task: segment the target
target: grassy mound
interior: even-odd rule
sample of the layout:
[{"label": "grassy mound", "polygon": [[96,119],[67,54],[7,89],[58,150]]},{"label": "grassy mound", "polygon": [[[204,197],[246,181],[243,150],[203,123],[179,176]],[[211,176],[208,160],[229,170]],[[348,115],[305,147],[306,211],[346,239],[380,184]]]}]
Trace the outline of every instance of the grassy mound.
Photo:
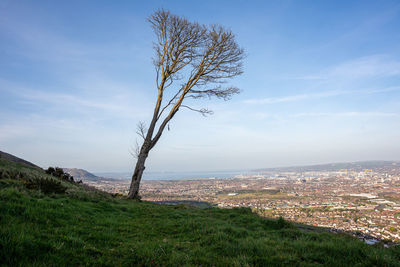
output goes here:
[{"label": "grassy mound", "polygon": [[[108,266],[198,266],[316,266],[320,265],[337,266],[400,266],[400,251],[398,247],[387,249],[367,245],[349,236],[324,233],[304,232],[284,220],[268,220],[261,218],[244,208],[234,209],[200,209],[183,205],[169,206],[113,198],[109,195],[95,190],[90,190],[82,185],[61,181],[38,170],[0,159],[0,264],[11,266],[66,266],[85,265]],[[46,180],[62,191],[43,189],[40,180]]]}]

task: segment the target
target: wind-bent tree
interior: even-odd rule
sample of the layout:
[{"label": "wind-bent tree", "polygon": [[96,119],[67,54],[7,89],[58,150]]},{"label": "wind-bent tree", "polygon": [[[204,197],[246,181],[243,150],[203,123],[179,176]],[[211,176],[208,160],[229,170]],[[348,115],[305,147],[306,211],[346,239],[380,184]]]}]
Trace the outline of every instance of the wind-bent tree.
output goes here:
[{"label": "wind-bent tree", "polygon": [[141,147],[137,147],[136,155],[137,160],[130,187],[128,198],[138,198],[139,187],[145,167],[145,162],[151,149],[156,145],[169,122],[181,107],[196,111],[204,115],[211,114],[210,109],[196,109],[187,105],[184,100],[190,98],[194,99],[215,97],[227,100],[234,94],[240,93],[237,87],[222,87],[227,80],[241,74],[244,55],[243,49],[239,47],[232,32],[218,25],[205,26],[174,15],[167,11],[159,10],[149,17],[149,21],[157,37],[154,47],[156,54],[153,62],[156,70],[156,85],[158,92],[153,115],[148,127],[141,121],[138,126],[138,134],[143,140]]}]

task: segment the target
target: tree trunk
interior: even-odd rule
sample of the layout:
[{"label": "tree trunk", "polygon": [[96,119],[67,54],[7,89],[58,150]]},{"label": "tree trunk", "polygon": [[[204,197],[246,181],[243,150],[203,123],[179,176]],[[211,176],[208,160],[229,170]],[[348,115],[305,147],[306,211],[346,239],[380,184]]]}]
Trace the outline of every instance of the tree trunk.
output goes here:
[{"label": "tree trunk", "polygon": [[139,189],[142,176],[145,169],[145,162],[148,156],[148,151],[146,147],[142,147],[142,148],[139,155],[138,154],[138,159],[136,164],[134,173],[133,173],[130,187],[128,195],[129,200],[130,199],[138,199],[139,197],[138,192],[139,194]]}]

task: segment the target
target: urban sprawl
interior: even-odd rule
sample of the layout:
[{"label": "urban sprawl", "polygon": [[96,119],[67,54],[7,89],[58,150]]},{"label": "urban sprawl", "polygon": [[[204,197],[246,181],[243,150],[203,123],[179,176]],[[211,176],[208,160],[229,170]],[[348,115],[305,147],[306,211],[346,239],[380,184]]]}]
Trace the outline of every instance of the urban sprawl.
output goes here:
[{"label": "urban sprawl", "polygon": [[[179,201],[183,200],[207,202],[219,207],[227,208],[240,207],[248,207],[262,216],[275,218],[282,217],[293,222],[328,228],[340,231],[359,233],[381,240],[400,241],[400,164],[394,164],[380,168],[358,170],[344,169],[333,171],[266,171],[250,175],[241,175],[227,179],[218,179],[211,177],[207,179],[174,180],[166,181],[143,181],[141,187],[141,195],[143,200],[159,202],[160,201]],[[119,180],[106,179],[97,181],[87,181],[86,183],[111,193],[126,194],[129,186],[129,180]]]}]

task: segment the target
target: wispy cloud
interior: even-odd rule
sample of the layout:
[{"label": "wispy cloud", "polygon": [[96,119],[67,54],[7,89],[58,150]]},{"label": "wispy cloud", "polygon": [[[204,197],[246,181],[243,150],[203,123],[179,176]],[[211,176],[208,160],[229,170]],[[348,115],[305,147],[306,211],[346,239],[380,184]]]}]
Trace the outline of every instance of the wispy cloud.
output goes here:
[{"label": "wispy cloud", "polygon": [[19,95],[24,99],[36,101],[40,103],[44,103],[49,104],[55,106],[64,105],[68,107],[90,108],[91,109],[99,110],[111,113],[116,113],[120,115],[125,116],[129,114],[136,114],[140,111],[134,107],[125,103],[118,102],[120,99],[120,97],[116,96],[107,99],[95,99],[88,97],[84,98],[74,95],[62,93],[53,93],[40,91],[34,90],[36,91],[26,91]]},{"label": "wispy cloud", "polygon": [[326,79],[325,77],[317,75],[303,75],[305,76],[301,76],[290,78],[288,79],[293,80],[308,80],[312,81],[317,80],[322,80]]},{"label": "wispy cloud", "polygon": [[333,66],[328,67],[322,70],[315,73],[309,73],[301,76],[297,76],[289,79],[298,80],[318,80],[325,81],[329,80],[334,81],[346,79],[357,80],[355,79],[377,78],[381,77],[400,76],[400,62],[394,59],[388,55],[371,55],[368,56],[357,58],[340,63]]},{"label": "wispy cloud", "polygon": [[400,62],[393,59],[388,56],[384,55],[375,55],[359,58],[354,60],[348,61],[333,67],[326,72],[325,76],[328,78],[338,77],[356,79],[372,77],[381,77],[396,76],[400,75]]},{"label": "wispy cloud", "polygon": [[[102,67],[112,67],[131,66],[131,61],[127,61],[142,55],[139,53],[134,53],[138,48],[136,43],[126,43],[125,40],[111,39],[107,39],[102,42],[96,42],[88,38],[83,38],[76,33],[67,33],[66,31],[56,30],[48,25],[47,18],[43,16],[39,16],[40,12],[35,12],[31,10],[25,12],[21,12],[18,16],[14,14],[8,14],[7,9],[0,9],[0,33],[4,42],[12,45],[2,47],[3,53],[16,55],[31,63],[33,62],[41,64],[40,68],[46,68],[42,65],[48,64],[53,67],[60,73],[57,74],[66,73],[67,77],[72,71],[76,76],[80,72],[85,72],[98,70]],[[27,8],[21,4],[21,9]],[[33,10],[36,6],[28,8]],[[20,16],[24,16],[22,20]]]},{"label": "wispy cloud", "polygon": [[[42,90],[26,86],[22,84],[0,78],[0,91],[18,97],[19,101],[25,104],[40,106],[40,113],[44,113],[46,109],[53,109],[64,111],[64,114],[68,114],[72,111],[79,114],[91,113],[99,117],[106,115],[109,117],[122,118],[139,118],[147,116],[150,106],[146,99],[143,95],[135,93],[135,91],[127,89],[122,85],[108,81],[103,81],[111,89],[107,91],[102,87],[97,89],[95,80],[91,84],[96,88],[91,88],[87,80],[81,84],[78,83],[74,85],[82,90],[78,93],[57,92],[53,90]],[[97,93],[101,91],[101,94]]]},{"label": "wispy cloud", "polygon": [[289,96],[277,97],[270,98],[254,99],[249,99],[244,101],[244,103],[249,104],[270,104],[288,102],[294,102],[308,99],[313,98],[320,98],[339,95],[346,93],[342,91],[326,91],[326,92],[307,94],[301,94]]},{"label": "wispy cloud", "polygon": [[84,55],[86,55],[90,50],[82,44],[75,42],[56,33],[48,31],[45,27],[38,25],[27,20],[19,20],[2,12],[0,13],[3,17],[0,24],[0,29],[4,37],[12,38],[17,45],[22,47],[24,49],[17,49],[18,53],[23,54],[25,57],[43,60],[56,61],[63,60],[82,60]]},{"label": "wispy cloud", "polygon": [[[387,79],[400,76],[400,62],[387,55],[372,55],[351,60],[329,67],[319,72],[307,74],[289,79],[290,80],[304,80],[314,82],[306,91],[312,90],[315,92],[309,93],[309,92],[300,94],[275,97],[270,97],[258,99],[248,99],[243,102],[247,104],[270,104],[292,102],[331,97],[342,95],[357,94],[368,94],[383,93],[393,91],[398,91],[400,87],[396,86],[372,89],[366,88],[369,84],[377,81],[381,79]],[[360,88],[360,83],[365,89],[348,89],[351,88]],[[304,90],[300,85],[298,90]]]},{"label": "wispy cloud", "polygon": [[305,94],[301,94],[289,96],[277,97],[271,98],[251,99],[245,100],[244,103],[249,104],[273,104],[278,103],[293,102],[311,99],[316,99],[336,96],[354,94],[360,94],[358,95],[385,93],[387,92],[398,91],[400,90],[400,85],[399,87],[393,86],[395,87],[389,87],[381,89],[354,90],[336,90],[321,92]]},{"label": "wispy cloud", "polygon": [[333,112],[329,113],[323,112],[313,112],[309,113],[304,113],[292,114],[291,117],[400,117],[400,113],[382,112]]}]

